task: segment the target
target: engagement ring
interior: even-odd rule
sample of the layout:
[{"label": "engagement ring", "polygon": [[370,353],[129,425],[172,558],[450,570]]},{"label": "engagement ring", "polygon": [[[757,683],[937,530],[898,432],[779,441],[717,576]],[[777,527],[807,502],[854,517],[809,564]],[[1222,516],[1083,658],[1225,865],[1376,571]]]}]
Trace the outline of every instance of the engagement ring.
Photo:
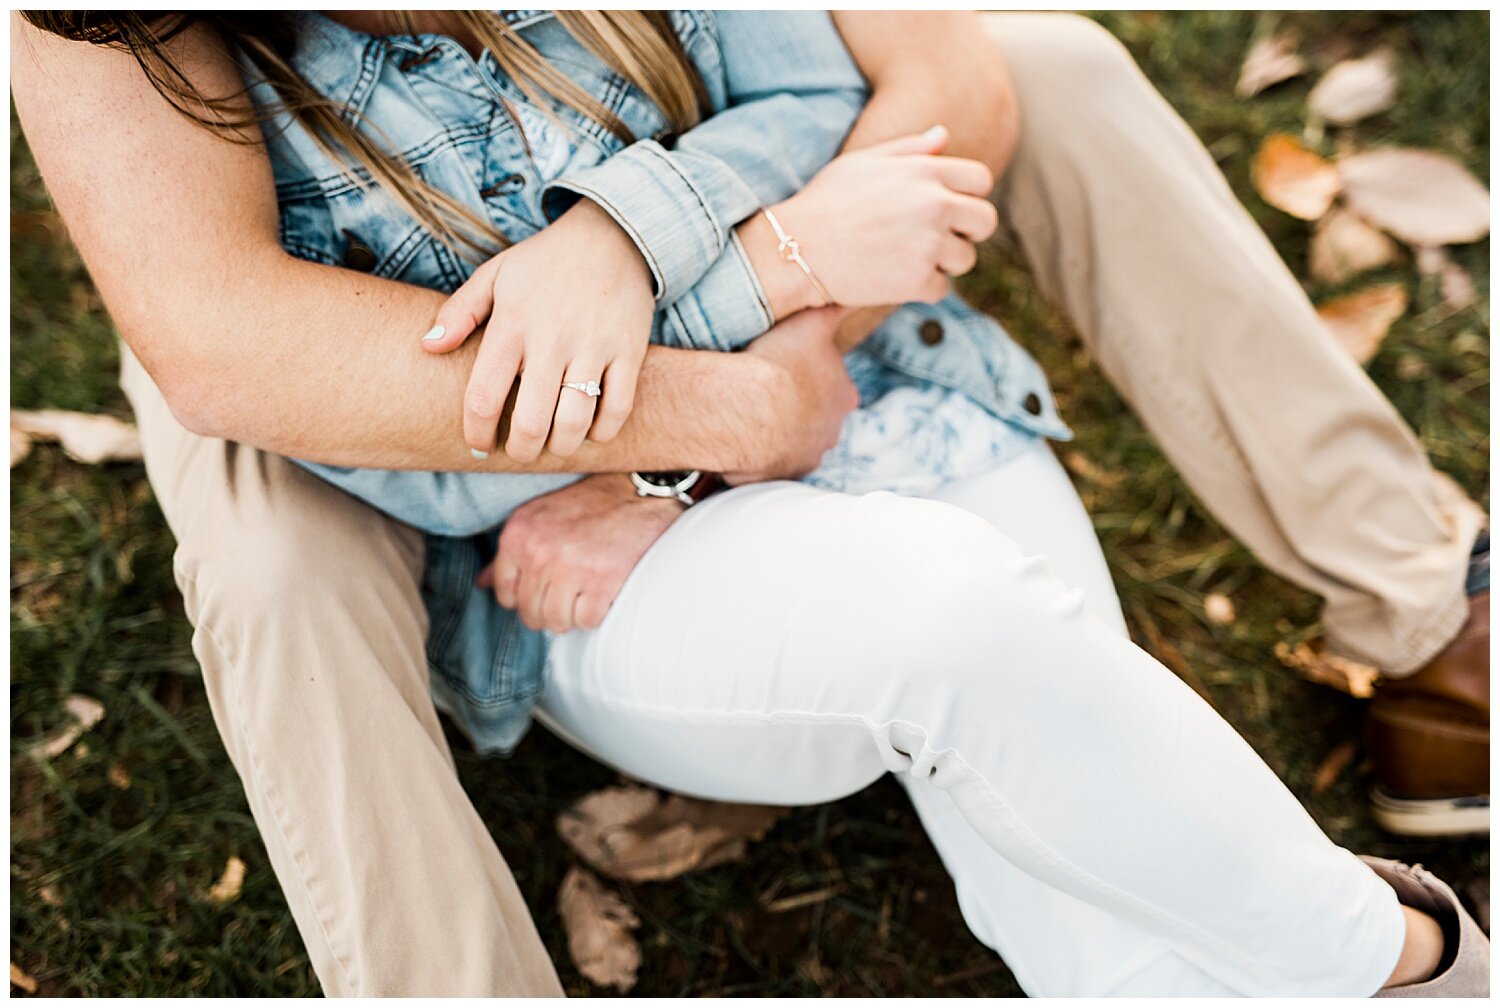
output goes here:
[{"label": "engagement ring", "polygon": [[584,382],[566,382],[562,383],[562,388],[571,389],[582,393],[592,398],[599,397],[602,393],[601,386],[595,381],[591,380]]}]

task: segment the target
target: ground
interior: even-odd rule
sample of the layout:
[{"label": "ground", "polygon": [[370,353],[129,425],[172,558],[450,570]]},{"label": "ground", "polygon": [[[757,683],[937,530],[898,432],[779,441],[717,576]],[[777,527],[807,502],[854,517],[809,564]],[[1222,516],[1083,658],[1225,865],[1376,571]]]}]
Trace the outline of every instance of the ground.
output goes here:
[{"label": "ground", "polygon": [[[229,762],[214,730],[171,574],[171,541],[139,465],[84,467],[43,446],[12,472],[12,775],[11,956],[48,994],[307,994],[319,991]],[[1272,658],[1273,645],[1315,627],[1318,602],[1267,573],[1206,514],[1015,265],[990,252],[963,287],[1039,356],[1052,378],[1081,451],[1107,478],[1077,478],[1107,552],[1137,640],[1176,647],[1200,689],[1277,771],[1335,840],[1351,849],[1423,862],[1464,889],[1488,877],[1487,842],[1407,843],[1378,831],[1364,806],[1365,769],[1359,756],[1327,787],[1315,786],[1316,771],[1334,749],[1358,739],[1360,703],[1296,678]],[[1006,967],[965,931],[951,886],[897,786],[887,781],[834,805],[796,810],[741,862],[628,891],[646,956],[636,994],[1006,995],[1018,992]],[[1478,13],[1251,14],[1219,12],[1103,16],[1208,147],[1297,276],[1304,275],[1309,226],[1267,207],[1249,188],[1249,157],[1268,133],[1302,129],[1308,82],[1293,82],[1247,102],[1232,95],[1239,62],[1254,35],[1280,25],[1300,32],[1307,52],[1393,46],[1401,58],[1400,103],[1351,132],[1357,144],[1400,143],[1441,149],[1488,178],[1488,14]],[[114,331],[59,229],[14,122],[12,126],[12,405],[129,413],[115,383]],[[1408,284],[1414,303],[1368,368],[1442,468],[1488,507],[1488,242],[1457,250],[1480,286],[1478,305],[1449,311],[1407,262],[1375,276]],[[508,763],[458,753],[461,777],[513,868],[570,993],[591,992],[567,959],[554,897],[569,860],[552,827],[557,811],[616,775],[537,731]],[[62,702],[75,692],[103,701],[106,717],[66,754],[48,762],[24,748],[63,720]],[[232,855],[249,865],[241,898],[224,906],[203,898]],[[1226,627],[1207,620],[1202,599],[1211,591],[1232,595],[1239,617]],[[831,889],[827,900],[777,914],[766,907],[782,896]]]}]

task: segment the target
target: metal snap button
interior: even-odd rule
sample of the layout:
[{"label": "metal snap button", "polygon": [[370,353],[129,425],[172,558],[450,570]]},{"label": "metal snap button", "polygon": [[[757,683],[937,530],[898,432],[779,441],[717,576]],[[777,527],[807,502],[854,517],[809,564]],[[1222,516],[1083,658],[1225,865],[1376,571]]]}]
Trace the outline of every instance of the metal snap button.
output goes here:
[{"label": "metal snap button", "polygon": [[928,346],[936,346],[944,339],[944,333],[942,324],[935,320],[928,320],[923,322],[919,328],[918,333],[921,342]]},{"label": "metal snap button", "polygon": [[519,174],[511,174],[499,181],[480,190],[480,195],[486,199],[514,193],[524,188],[526,182],[525,177]]},{"label": "metal snap button", "polygon": [[1033,415],[1040,415],[1042,411],[1042,404],[1039,396],[1035,392],[1027,394],[1023,402],[1023,408],[1029,413]]},{"label": "metal snap button", "polygon": [[343,233],[346,239],[346,244],[343,256],[344,265],[350,269],[362,272],[370,272],[375,268],[378,258],[373,250],[362,242],[358,237],[348,230],[344,228]]}]

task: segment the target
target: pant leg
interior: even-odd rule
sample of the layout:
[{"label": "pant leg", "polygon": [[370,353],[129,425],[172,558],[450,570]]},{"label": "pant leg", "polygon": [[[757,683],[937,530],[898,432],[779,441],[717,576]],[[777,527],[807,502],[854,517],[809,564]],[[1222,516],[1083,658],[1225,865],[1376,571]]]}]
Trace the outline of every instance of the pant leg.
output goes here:
[{"label": "pant leg", "polygon": [[178,544],[175,565],[215,721],[240,777],[269,856],[325,992],[331,995],[558,995],[560,986],[510,872],[460,785],[427,690],[426,621],[419,593],[423,555],[421,537],[280,458],[235,444],[193,435],[179,425],[140,364],[125,350],[121,379],[137,415],[149,478]]},{"label": "pant leg", "polygon": [[[553,641],[545,706],[548,719],[602,760],[667,788],[719,800],[801,805],[845,796],[891,770],[943,795],[991,850],[1031,878],[1124,922],[1117,935],[1144,931],[1164,941],[1206,981],[1197,993],[1368,995],[1389,975],[1403,941],[1404,925],[1394,894],[1352,855],[1332,844],[1248,746],[1191,690],[1086,607],[1085,598],[980,517],[948,504],[878,493],[854,497],[782,482],[729,491],[690,510],[644,555],[599,630],[562,635]],[[1062,923],[1051,943],[1076,993],[1126,978],[1087,975],[1085,955],[1070,963],[1069,915],[1054,904],[1000,908],[1013,932]],[[1019,976],[1035,978],[1024,950],[1005,949]],[[1037,495],[1043,486],[1002,482],[995,492]],[[1141,968],[1172,968],[1159,955]]]},{"label": "pant leg", "polygon": [[1066,313],[1108,375],[1212,512],[1271,569],[1324,598],[1328,642],[1340,651],[1398,676],[1416,670],[1453,638],[1466,616],[1463,573],[1483,512],[1432,468],[1416,438],[1370,380],[1326,332],[1302,290],[1230,189],[1207,152],[1106,30],[1073,14],[986,14],[1014,82],[1022,122],[1017,153],[996,195],[1004,226],[1032,269],[1043,292]]}]

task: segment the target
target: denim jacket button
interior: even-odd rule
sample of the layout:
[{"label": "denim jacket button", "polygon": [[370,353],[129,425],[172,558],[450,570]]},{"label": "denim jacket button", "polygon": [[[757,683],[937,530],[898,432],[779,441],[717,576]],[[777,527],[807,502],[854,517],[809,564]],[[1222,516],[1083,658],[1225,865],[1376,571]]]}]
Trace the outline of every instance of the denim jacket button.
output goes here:
[{"label": "denim jacket button", "polygon": [[362,272],[371,272],[377,264],[377,257],[373,250],[346,228],[343,232],[346,239],[346,244],[343,257],[344,264],[347,268]]},{"label": "denim jacket button", "polygon": [[1042,411],[1042,405],[1040,397],[1034,392],[1027,394],[1022,404],[1026,411],[1034,416],[1039,416]]},{"label": "denim jacket button", "polygon": [[919,338],[926,346],[935,346],[942,342],[944,335],[942,324],[935,320],[928,320],[923,322],[918,331]]},{"label": "denim jacket button", "polygon": [[525,187],[525,177],[519,174],[510,174],[501,180],[480,190],[480,196],[487,199],[502,195],[514,193]]}]

